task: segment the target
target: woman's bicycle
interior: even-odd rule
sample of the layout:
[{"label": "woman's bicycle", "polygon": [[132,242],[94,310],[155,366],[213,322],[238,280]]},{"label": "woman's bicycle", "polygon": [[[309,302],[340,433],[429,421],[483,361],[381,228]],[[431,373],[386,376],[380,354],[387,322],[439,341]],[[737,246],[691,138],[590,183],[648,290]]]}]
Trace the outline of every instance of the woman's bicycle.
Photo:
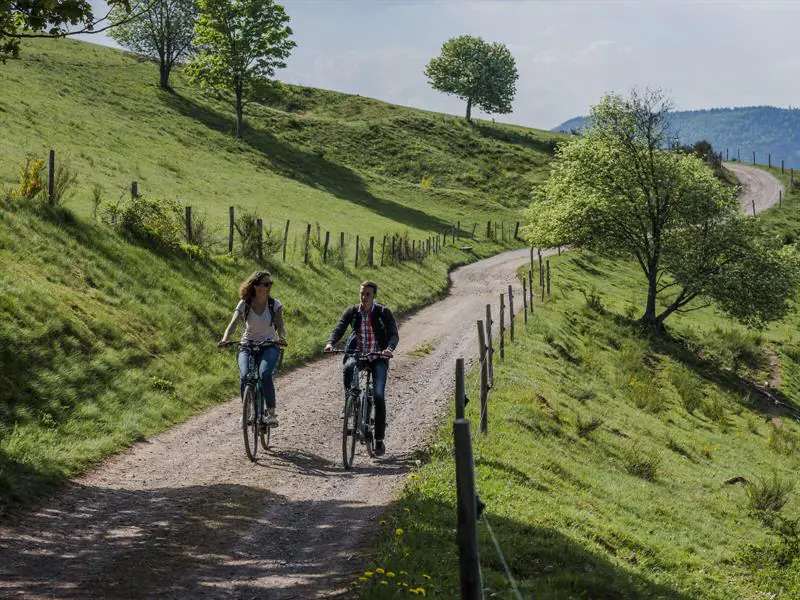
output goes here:
[{"label": "woman's bicycle", "polygon": [[[282,354],[282,345],[273,341],[259,342],[231,342],[223,345],[236,345],[247,349],[249,358],[248,363],[248,370],[244,380],[245,385],[242,395],[242,425],[246,454],[251,461],[256,462],[259,441],[265,451],[269,449],[271,430],[263,421],[265,413],[264,396],[261,384],[256,356],[264,348],[271,346],[277,346]],[[280,363],[281,355],[275,365]]]},{"label": "woman's bicycle", "polygon": [[342,350],[333,350],[329,353],[345,354],[356,358],[356,369],[349,388],[345,396],[345,405],[343,410],[342,443],[343,467],[349,470],[352,466],[355,453],[356,441],[365,446],[370,457],[375,457],[374,418],[374,392],[372,380],[372,369],[367,366],[368,359],[373,356],[386,358],[380,353],[359,354]]}]

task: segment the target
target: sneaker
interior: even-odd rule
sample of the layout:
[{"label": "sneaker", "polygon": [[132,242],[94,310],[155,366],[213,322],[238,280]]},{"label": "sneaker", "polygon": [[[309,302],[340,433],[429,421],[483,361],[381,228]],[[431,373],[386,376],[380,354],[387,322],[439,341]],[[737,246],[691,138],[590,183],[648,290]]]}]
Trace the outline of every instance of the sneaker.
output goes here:
[{"label": "sneaker", "polygon": [[385,453],[385,446],[383,441],[378,439],[375,443],[375,455],[378,456],[383,456]]},{"label": "sneaker", "polygon": [[275,415],[267,415],[265,419],[264,424],[268,427],[277,427],[278,425],[278,421]]},{"label": "sneaker", "polygon": [[343,420],[345,417],[345,411],[343,407],[340,413],[339,418],[341,420]]}]

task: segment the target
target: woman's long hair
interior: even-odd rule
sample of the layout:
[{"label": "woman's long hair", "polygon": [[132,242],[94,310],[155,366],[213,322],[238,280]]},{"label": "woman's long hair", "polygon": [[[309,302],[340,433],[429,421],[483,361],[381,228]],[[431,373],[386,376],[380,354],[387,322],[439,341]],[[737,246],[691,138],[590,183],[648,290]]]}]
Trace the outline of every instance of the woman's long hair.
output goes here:
[{"label": "woman's long hair", "polygon": [[248,303],[252,302],[255,295],[255,289],[254,291],[255,284],[265,278],[270,281],[272,281],[271,274],[267,271],[255,271],[251,276],[240,285],[239,292],[239,297]]}]

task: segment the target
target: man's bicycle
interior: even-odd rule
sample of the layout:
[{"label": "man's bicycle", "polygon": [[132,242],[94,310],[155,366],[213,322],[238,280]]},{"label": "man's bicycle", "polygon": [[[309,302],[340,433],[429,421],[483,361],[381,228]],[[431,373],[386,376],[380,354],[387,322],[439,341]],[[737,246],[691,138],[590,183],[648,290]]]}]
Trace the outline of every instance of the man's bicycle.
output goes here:
[{"label": "man's bicycle", "polygon": [[373,357],[388,358],[379,353],[360,354],[341,350],[333,350],[329,353],[344,354],[356,358],[356,371],[352,379],[350,387],[346,392],[343,412],[342,441],[342,455],[344,468],[349,470],[352,466],[355,453],[356,441],[365,446],[370,457],[375,457],[374,418],[374,392],[372,380],[372,370],[368,365],[368,358]]},{"label": "man's bicycle", "polygon": [[[259,441],[265,451],[269,449],[271,428],[262,422],[266,413],[263,393],[256,355],[260,350],[269,346],[276,346],[282,355],[282,345],[273,341],[259,342],[235,342],[231,341],[222,345],[234,345],[246,348],[248,352],[248,370],[244,381],[245,385],[242,395],[242,425],[246,454],[251,461],[256,462]],[[275,367],[280,364],[282,356],[280,355]]]}]

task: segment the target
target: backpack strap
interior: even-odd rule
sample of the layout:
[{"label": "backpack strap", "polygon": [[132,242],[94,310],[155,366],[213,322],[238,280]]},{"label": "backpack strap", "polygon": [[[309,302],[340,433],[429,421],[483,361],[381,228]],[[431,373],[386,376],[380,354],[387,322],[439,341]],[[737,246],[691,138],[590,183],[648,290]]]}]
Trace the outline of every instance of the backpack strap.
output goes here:
[{"label": "backpack strap", "polygon": [[[275,327],[275,299],[270,297],[268,299],[268,306],[271,317],[273,327]],[[245,309],[243,319],[246,322],[248,316],[251,309],[250,303],[245,302]]]}]

